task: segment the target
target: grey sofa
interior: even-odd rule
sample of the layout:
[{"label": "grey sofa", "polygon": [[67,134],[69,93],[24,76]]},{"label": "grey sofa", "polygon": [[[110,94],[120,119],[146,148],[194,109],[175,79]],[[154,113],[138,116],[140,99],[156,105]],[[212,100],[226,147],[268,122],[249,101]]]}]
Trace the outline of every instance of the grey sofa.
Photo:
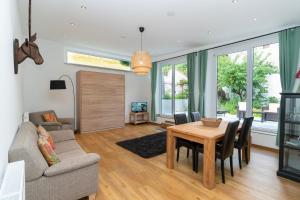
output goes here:
[{"label": "grey sofa", "polygon": [[[46,111],[36,112],[29,113],[29,121],[30,121],[37,126],[40,125],[42,125],[45,129],[49,131],[60,130],[74,130],[74,119],[72,118],[58,118],[55,112],[56,111],[50,110]],[[53,113],[56,117],[58,121],[59,122],[45,122],[43,116],[44,113]]]},{"label": "grey sofa", "polygon": [[53,138],[56,146],[55,150],[61,162],[50,167],[48,165],[40,151],[37,143],[38,137],[36,127],[30,122],[24,122],[20,127],[11,146],[8,154],[9,162],[23,160],[25,161],[26,197],[27,200],[77,200],[88,196],[97,192],[98,186],[99,161],[100,157],[96,154],[92,153],[85,153],[76,142],[73,131],[67,130],[53,131],[49,132]]}]

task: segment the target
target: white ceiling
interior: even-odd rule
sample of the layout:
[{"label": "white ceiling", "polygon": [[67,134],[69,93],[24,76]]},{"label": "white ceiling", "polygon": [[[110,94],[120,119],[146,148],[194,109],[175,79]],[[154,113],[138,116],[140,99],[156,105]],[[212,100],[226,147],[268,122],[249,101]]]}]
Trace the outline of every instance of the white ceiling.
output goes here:
[{"label": "white ceiling", "polygon": [[[33,32],[38,32],[38,37],[53,40],[84,47],[89,47],[117,54],[130,56],[133,52],[139,48],[140,38],[138,27],[142,25],[146,28],[144,35],[144,46],[154,57],[159,56],[215,43],[219,43],[257,34],[267,33],[278,28],[300,24],[300,4],[299,0],[240,0],[235,4],[230,0],[33,0],[33,17],[32,26]],[[25,28],[27,17],[27,6],[28,0],[19,0],[21,12]],[[80,5],[85,5],[87,9],[82,9]],[[70,23],[76,24],[72,27]]]}]

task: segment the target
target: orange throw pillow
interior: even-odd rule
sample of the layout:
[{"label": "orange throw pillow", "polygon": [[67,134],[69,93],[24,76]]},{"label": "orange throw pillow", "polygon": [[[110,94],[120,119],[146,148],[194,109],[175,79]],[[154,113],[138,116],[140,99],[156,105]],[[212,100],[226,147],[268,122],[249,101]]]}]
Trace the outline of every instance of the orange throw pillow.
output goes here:
[{"label": "orange throw pillow", "polygon": [[49,113],[45,113],[44,112],[43,117],[46,122],[57,122],[57,119],[54,113],[47,112]]},{"label": "orange throw pillow", "polygon": [[51,166],[60,162],[59,158],[58,157],[52,148],[50,144],[46,139],[45,137],[39,137],[38,141],[38,145],[41,152],[47,162],[49,166]]},{"label": "orange throw pillow", "polygon": [[37,129],[37,131],[39,135],[40,136],[45,138],[50,144],[53,150],[54,148],[55,150],[55,144],[52,137],[47,131],[45,128],[40,125],[39,125]]}]

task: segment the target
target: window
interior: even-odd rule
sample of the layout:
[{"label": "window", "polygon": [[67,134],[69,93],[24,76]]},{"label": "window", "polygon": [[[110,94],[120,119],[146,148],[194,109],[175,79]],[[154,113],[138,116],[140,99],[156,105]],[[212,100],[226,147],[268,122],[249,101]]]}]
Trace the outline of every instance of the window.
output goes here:
[{"label": "window", "polygon": [[279,43],[268,43],[260,46],[248,46],[247,50],[235,52],[235,53],[222,54],[217,56],[217,116],[219,117],[232,119],[235,118],[241,119],[248,116],[254,116],[254,121],[252,127],[252,129],[260,132],[277,133],[278,123],[278,115],[281,87],[279,69]]},{"label": "window", "polygon": [[115,59],[103,57],[92,55],[87,54],[68,51],[67,54],[67,63],[70,64],[74,64],[88,66],[103,68],[113,69],[118,70],[130,71],[131,70],[130,63],[131,62],[127,61]]},{"label": "window", "polygon": [[166,116],[171,116],[176,113],[188,113],[188,90],[187,67],[185,57],[180,59],[171,60],[160,65],[161,93],[161,115]]},{"label": "window", "polygon": [[217,81],[218,79],[217,86],[217,113],[218,117],[236,118],[236,116],[244,115],[246,111],[246,103],[247,75],[247,51],[238,52],[227,54],[221,55],[217,57]]}]

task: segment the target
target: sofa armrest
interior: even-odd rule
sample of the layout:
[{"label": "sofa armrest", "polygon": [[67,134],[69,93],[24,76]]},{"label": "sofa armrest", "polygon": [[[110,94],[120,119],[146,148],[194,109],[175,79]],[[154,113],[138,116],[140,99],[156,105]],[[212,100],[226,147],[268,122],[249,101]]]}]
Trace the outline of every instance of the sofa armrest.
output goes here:
[{"label": "sofa armrest", "polygon": [[74,123],[74,119],[72,118],[60,118],[56,119],[61,123],[64,124],[68,124],[73,125]]},{"label": "sofa armrest", "polygon": [[61,142],[69,140],[74,140],[75,138],[74,132],[71,130],[60,130],[56,131],[49,131],[49,133],[52,137],[55,143],[60,142]]},{"label": "sofa armrest", "polygon": [[51,131],[56,130],[60,130],[62,128],[62,124],[59,122],[40,122],[39,125],[43,126],[46,130]]},{"label": "sofa armrest", "polygon": [[81,156],[68,159],[65,160],[53,165],[45,170],[44,174],[46,177],[50,177],[66,173],[83,168],[87,167],[91,165],[97,164],[100,159],[100,156],[94,153],[88,153],[88,154]]}]

